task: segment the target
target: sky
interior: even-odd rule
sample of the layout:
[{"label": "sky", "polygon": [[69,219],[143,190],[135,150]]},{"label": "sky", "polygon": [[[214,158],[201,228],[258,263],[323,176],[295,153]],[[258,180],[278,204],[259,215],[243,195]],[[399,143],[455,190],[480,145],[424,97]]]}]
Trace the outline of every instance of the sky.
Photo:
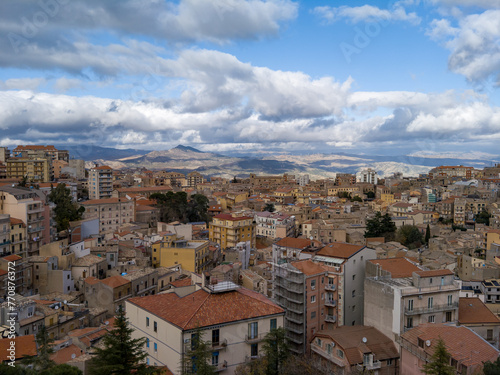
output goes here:
[{"label": "sky", "polygon": [[286,153],[338,153],[392,155],[500,155],[500,0],[413,0],[364,2],[355,0],[177,0],[1,0],[0,5],[0,146],[14,147],[19,144],[94,145],[124,149],[166,150],[180,144],[211,152]]}]

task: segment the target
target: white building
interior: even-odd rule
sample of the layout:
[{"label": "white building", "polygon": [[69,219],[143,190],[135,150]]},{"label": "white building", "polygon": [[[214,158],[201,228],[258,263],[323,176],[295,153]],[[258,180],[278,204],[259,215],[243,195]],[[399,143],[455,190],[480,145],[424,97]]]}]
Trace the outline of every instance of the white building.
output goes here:
[{"label": "white building", "polygon": [[372,184],[376,185],[378,181],[377,172],[374,170],[370,168],[364,170],[359,173],[359,182]]}]

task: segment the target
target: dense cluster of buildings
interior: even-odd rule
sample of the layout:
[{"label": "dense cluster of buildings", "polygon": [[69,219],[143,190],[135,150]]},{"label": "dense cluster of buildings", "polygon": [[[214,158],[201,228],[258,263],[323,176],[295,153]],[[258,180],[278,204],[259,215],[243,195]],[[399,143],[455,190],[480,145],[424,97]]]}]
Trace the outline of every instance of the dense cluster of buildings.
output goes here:
[{"label": "dense cluster of buildings", "polygon": [[[85,168],[85,163],[52,146],[19,146],[12,151],[0,149],[0,335],[8,334],[7,272],[15,272],[16,328],[19,358],[36,355],[35,336],[43,325],[54,342],[53,360],[87,370],[95,347],[113,327],[115,311],[124,308],[135,337],[146,337],[147,363],[178,374],[199,329],[210,344],[210,362],[218,372],[233,374],[238,366],[261,357],[264,337],[274,328],[284,327],[291,353],[307,356],[318,371],[345,373],[369,371],[380,374],[421,374],[423,364],[428,363],[439,338],[443,339],[450,356],[449,361],[458,374],[471,374],[498,357],[500,342],[500,166],[478,169],[461,166],[434,167],[428,174],[410,178],[398,174],[381,179],[372,168],[353,174],[340,173],[333,179],[311,181],[307,175],[260,176],[255,174],[237,181],[176,171],[116,170],[104,165]],[[208,198],[208,222],[161,222],[160,209],[152,194],[182,191],[189,195],[202,194]],[[365,238],[366,225],[378,212],[389,215],[396,228],[411,224],[430,239],[415,250],[383,237]],[[75,204],[85,208],[82,220],[70,222],[67,230],[57,232],[54,220],[54,204],[47,199],[50,190],[64,182]]]}]

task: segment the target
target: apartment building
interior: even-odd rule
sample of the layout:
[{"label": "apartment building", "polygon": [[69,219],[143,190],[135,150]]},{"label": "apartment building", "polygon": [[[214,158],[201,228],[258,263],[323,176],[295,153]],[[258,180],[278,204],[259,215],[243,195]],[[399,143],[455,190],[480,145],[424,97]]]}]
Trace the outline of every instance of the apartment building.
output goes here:
[{"label": "apartment building", "polygon": [[186,240],[182,238],[178,238],[176,234],[166,234],[161,241],[157,242],[152,245],[152,258],[153,266],[169,267],[177,265],[181,265],[184,270],[200,274],[205,271],[209,270],[212,263],[209,248],[209,241],[205,240]]},{"label": "apartment building", "polygon": [[10,215],[0,214],[0,257],[3,256],[11,254],[11,248],[10,225]]},{"label": "apartment building", "polygon": [[107,198],[105,199],[95,199],[83,202],[82,203],[83,207],[85,207],[85,211],[83,214],[83,219],[90,219],[99,218],[99,229],[100,233],[105,232],[118,232],[121,226],[121,225],[133,222],[135,215],[135,202],[124,198]]},{"label": "apartment building", "polygon": [[10,251],[14,254],[21,255],[25,254],[27,247],[27,230],[26,226],[22,220],[10,217]]},{"label": "apartment building", "polygon": [[442,178],[458,178],[470,180],[470,179],[474,178],[475,172],[474,167],[468,167],[460,165],[461,166],[441,166],[431,169],[428,174],[429,179]]},{"label": "apartment building", "polygon": [[309,353],[311,339],[316,332],[325,329],[332,329],[338,327],[338,278],[333,272],[329,272],[331,268],[309,260],[305,260],[288,263],[274,264],[274,286],[273,295],[275,302],[285,310],[285,327],[291,351],[297,354]]},{"label": "apartment building", "polygon": [[367,263],[367,275],[365,281],[365,296],[364,300],[365,310],[364,318],[365,324],[373,326],[396,342],[405,331],[424,323],[456,323],[458,318],[458,304],[460,287],[453,274],[450,270],[423,271],[414,263],[404,258],[396,259],[378,259]]},{"label": "apartment building", "polygon": [[133,338],[146,337],[145,351],[148,355],[146,360],[148,364],[158,366],[167,366],[173,374],[181,374],[181,364],[188,353],[197,331],[201,329],[202,339],[209,342],[211,346],[211,363],[217,371],[226,374],[233,374],[237,366],[253,358],[257,358],[262,348],[262,340],[271,329],[283,326],[284,310],[260,294],[238,286],[230,282],[225,282],[196,290],[196,286],[174,289],[173,292],[151,296],[131,298],[125,302],[126,314],[133,332]]},{"label": "apartment building", "polygon": [[32,266],[28,263],[26,259],[14,254],[12,254],[0,258],[0,274],[5,274],[14,271],[15,273],[15,292],[19,294],[25,294],[31,289],[32,285],[32,274],[33,276]]},{"label": "apartment building", "polygon": [[370,168],[363,170],[359,173],[359,177],[358,181],[362,183],[367,183],[375,185],[378,183],[378,179],[377,172],[374,170]]},{"label": "apartment building", "polygon": [[[324,246],[321,242],[304,238],[285,237],[272,244],[272,255],[274,263],[281,263],[286,261],[290,261],[310,258],[312,253],[318,250]],[[302,251],[305,253],[301,255]]]},{"label": "apartment building", "polygon": [[294,216],[282,213],[273,213],[266,211],[256,213],[254,219],[256,223],[256,236],[263,236],[272,239],[290,237],[294,237],[295,233],[295,218]]},{"label": "apartment building", "polygon": [[109,198],[112,196],[113,188],[113,171],[111,167],[107,166],[98,166],[90,169],[88,179],[88,184],[89,200],[95,200]]},{"label": "apartment building", "polygon": [[53,176],[51,162],[49,158],[35,157],[31,158],[19,157],[8,158],[6,162],[7,170],[6,168],[7,178],[22,180],[25,176],[28,182],[47,182],[51,181]]},{"label": "apartment building", "polygon": [[459,304],[458,325],[462,325],[467,327],[473,331],[494,347],[498,349],[500,348],[500,319],[482,302],[480,298],[474,297],[460,297]]},{"label": "apartment building", "polygon": [[338,319],[339,325],[363,325],[364,308],[363,302],[365,271],[365,262],[376,258],[376,251],[364,245],[357,245],[337,242],[328,244],[316,253],[312,260],[316,261],[328,266],[333,267],[332,273],[336,274],[338,278],[338,290],[339,296]]},{"label": "apartment building", "polygon": [[23,154],[30,153],[42,152],[48,156],[49,156],[50,160],[63,160],[68,162],[69,158],[69,152],[66,150],[58,150],[52,145],[42,146],[44,145],[19,145],[12,151],[13,157],[21,157]]},{"label": "apartment building", "polygon": [[345,326],[332,330],[323,330],[316,333],[313,337],[311,344],[312,358],[313,366],[323,369],[329,369],[333,373],[345,374],[354,373],[373,373],[381,375],[390,375],[399,374],[399,352],[392,340],[373,327],[357,325],[355,326]]},{"label": "apartment building", "polygon": [[234,247],[240,242],[250,241],[252,248],[255,248],[256,242],[256,232],[255,228],[254,217],[245,215],[245,214],[232,213],[230,214],[221,214],[214,216],[212,221],[209,226],[209,240],[219,244],[222,250],[227,248]]},{"label": "apartment building", "polygon": [[119,275],[118,275],[99,280],[92,276],[85,278],[83,291],[89,308],[100,307],[105,308],[109,316],[113,316],[120,307],[125,308],[125,301],[133,295],[132,290],[131,281]]},{"label": "apartment building", "polygon": [[[42,199],[44,194],[33,190],[25,188],[2,186],[0,189],[0,213],[7,214],[11,217],[22,221],[22,223],[26,223],[27,247],[17,248],[17,250],[22,250],[17,253],[23,257],[37,255],[41,244],[45,243],[45,229],[49,227],[50,218],[46,216],[46,207]],[[22,242],[17,245],[21,246]]]},{"label": "apartment building", "polygon": [[195,171],[188,173],[186,177],[187,182],[187,186],[191,187],[195,187],[200,184],[204,183],[204,180],[203,176],[198,172]]}]

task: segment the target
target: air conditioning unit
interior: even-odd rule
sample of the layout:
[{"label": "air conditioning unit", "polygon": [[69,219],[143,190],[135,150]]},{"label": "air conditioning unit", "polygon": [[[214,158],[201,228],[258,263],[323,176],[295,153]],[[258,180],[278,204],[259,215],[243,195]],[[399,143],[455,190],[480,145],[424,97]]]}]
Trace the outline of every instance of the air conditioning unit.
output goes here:
[{"label": "air conditioning unit", "polygon": [[418,298],[421,299],[424,297],[421,295],[419,295]]}]

